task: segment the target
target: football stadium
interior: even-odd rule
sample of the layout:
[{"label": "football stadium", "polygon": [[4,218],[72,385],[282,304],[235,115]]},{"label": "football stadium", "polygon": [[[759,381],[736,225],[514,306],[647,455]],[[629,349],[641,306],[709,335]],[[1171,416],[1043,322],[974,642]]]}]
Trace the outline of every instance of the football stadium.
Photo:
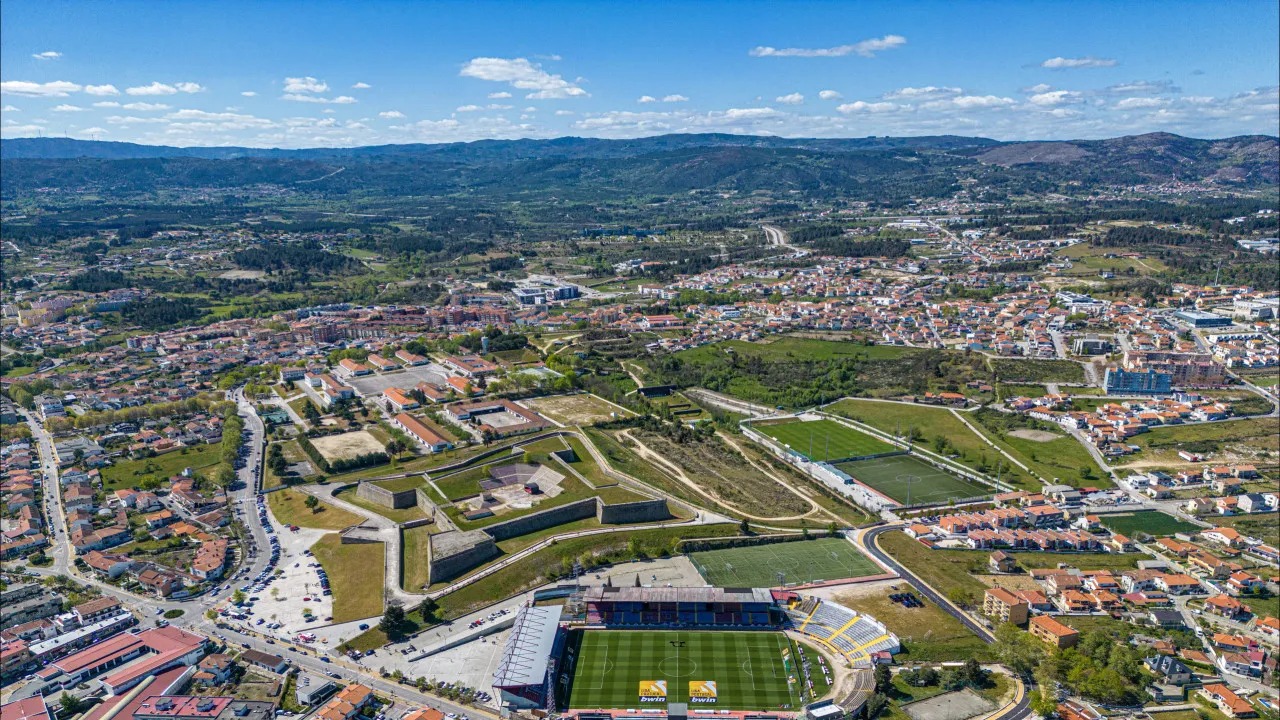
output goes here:
[{"label": "football stadium", "polygon": [[[803,713],[807,705],[824,700],[814,689],[834,685],[832,659],[854,674],[853,693],[833,701],[850,711],[859,709],[869,695],[871,664],[899,651],[899,640],[875,619],[834,603],[788,591],[754,588],[597,586],[578,590],[561,606],[525,606],[518,614],[493,683],[503,707],[514,710],[546,710],[575,716],[580,720],[616,720],[629,717],[653,720],[682,720],[690,715],[711,713],[740,720],[793,717]],[[823,659],[813,658],[813,646],[820,648]],[[807,656],[797,639],[811,644]]]}]

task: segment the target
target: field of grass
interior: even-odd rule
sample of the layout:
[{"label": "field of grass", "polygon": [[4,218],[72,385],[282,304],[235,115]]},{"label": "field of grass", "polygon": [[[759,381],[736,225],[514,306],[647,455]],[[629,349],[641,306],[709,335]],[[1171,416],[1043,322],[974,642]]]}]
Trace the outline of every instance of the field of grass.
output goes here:
[{"label": "field of grass", "polygon": [[883,574],[882,570],[848,541],[840,538],[820,539],[694,552],[687,556],[708,583],[717,587],[770,587],[779,585],[779,574],[782,574],[782,585]]},{"label": "field of grass", "polygon": [[865,433],[850,428],[835,421],[825,419],[809,422],[792,422],[753,426],[760,432],[773,438],[808,459],[836,460],[899,451],[897,447]]},{"label": "field of grass", "polygon": [[333,615],[335,624],[377,616],[383,612],[383,601],[384,547],[382,543],[341,544],[339,534],[330,532],[310,548],[329,576],[333,595]]},{"label": "field of grass", "polygon": [[1148,511],[1130,514],[1101,516],[1101,523],[1112,531],[1134,538],[1140,532],[1155,537],[1169,536],[1179,532],[1196,533],[1200,527],[1162,512]]},{"label": "field of grass", "polygon": [[220,462],[221,450],[220,444],[198,446],[177,450],[150,458],[123,461],[101,469],[104,485],[104,490],[108,492],[121,489],[134,489],[150,478],[156,478],[167,484],[168,478],[179,474],[187,467],[198,473],[212,468]]},{"label": "field of grass", "polygon": [[[950,444],[950,453],[956,455],[955,461],[976,470],[985,467],[993,473],[998,462],[999,454],[945,408],[901,403],[892,403],[853,399],[845,399],[829,406],[825,409],[834,414],[859,421],[884,432],[906,434],[909,428],[914,428],[920,432],[918,443],[930,448],[937,437],[944,437]],[[1042,484],[1017,467],[1007,469],[1003,476],[1004,481],[1020,487],[1038,490]]]},{"label": "field of grass", "polygon": [[490,477],[488,465],[466,469],[437,479],[433,477],[432,482],[449,500],[455,500],[481,493],[481,481]]},{"label": "field of grass", "polygon": [[676,483],[666,475],[638,457],[629,449],[624,446],[612,435],[595,428],[586,428],[584,431],[592,443],[615,470],[657,488],[664,490],[677,497],[691,499],[687,490]]},{"label": "field of grass", "polygon": [[1038,398],[1047,394],[1047,388],[1043,385],[1009,383],[1000,383],[997,387],[998,398],[1003,401],[1011,398],[1020,397]]},{"label": "field of grass", "polygon": [[1168,462],[1175,465],[1182,462],[1176,453],[1181,449],[1189,449],[1195,452],[1243,452],[1250,455],[1264,450],[1274,455],[1280,453],[1280,434],[1276,433],[1276,420],[1272,418],[1259,418],[1246,420],[1156,428],[1131,438],[1130,442],[1142,448],[1141,459]]},{"label": "field of grass", "polygon": [[1261,539],[1274,538],[1280,535],[1280,513],[1271,512],[1265,513],[1227,517],[1216,517],[1211,521],[1223,527],[1232,527],[1242,534]]},{"label": "field of grass", "polygon": [[585,477],[588,481],[597,487],[602,487],[616,485],[617,481],[605,473],[592,456],[580,438],[572,436],[565,436],[564,439],[573,450],[578,459],[569,465]]},{"label": "field of grass", "polygon": [[407,508],[395,509],[385,507],[358,496],[357,489],[353,487],[340,491],[335,497],[356,506],[387,518],[397,523],[407,522],[425,517],[425,513],[415,505]]},{"label": "field of grass", "polygon": [[788,681],[783,655],[790,653],[790,644],[783,633],[748,632],[643,631],[588,631],[583,634],[570,695],[569,708],[609,708],[642,707],[638,689],[647,681],[665,681],[667,702],[689,702],[692,683],[716,682],[715,708],[766,711],[785,705],[797,706],[801,703]]},{"label": "field of grass", "polygon": [[[1097,464],[1084,446],[1072,436],[1065,434],[1055,426],[1044,429],[1045,425],[1020,416],[983,409],[969,415],[970,421],[989,439],[1004,451],[1041,475],[1046,482],[1062,483],[1077,487],[1089,486],[1107,488],[1114,486],[1109,477]],[[1056,438],[1045,441],[1018,436],[1012,433],[1035,424],[1036,429],[1051,433]],[[1088,468],[1089,476],[1087,480],[1081,468]]]},{"label": "field of grass", "polygon": [[962,499],[988,495],[992,493],[991,489],[966,480],[938,469],[914,456],[902,455],[838,464],[837,468],[879,492],[903,504],[943,503],[953,499]]},{"label": "field of grass", "polygon": [[628,546],[634,541],[648,556],[659,555],[663,549],[669,549],[675,539],[733,536],[739,530],[733,523],[602,534],[569,539],[538,551],[484,578],[442,597],[439,602],[442,618],[454,619],[477,609],[535,587],[566,573],[574,561],[587,557],[600,564],[630,561],[634,556]]},{"label": "field of grass", "polygon": [[812,339],[789,336],[775,336],[771,341],[760,343],[731,340],[682,351],[677,355],[690,360],[697,358],[699,349],[719,354],[731,349],[735,353],[760,357],[766,361],[799,358],[811,360],[825,360],[857,356],[865,356],[871,359],[897,358],[921,351],[915,348],[887,345],[868,346],[859,343]]},{"label": "field of grass", "polygon": [[316,529],[339,530],[361,523],[362,518],[352,513],[322,502],[313,510],[305,506],[306,495],[292,488],[267,494],[267,500],[272,513],[279,523]]},{"label": "field of grass", "polygon": [[[881,592],[867,595],[856,592],[835,595],[833,600],[874,618],[899,637],[904,652],[896,656],[898,662],[954,662],[966,660],[971,657],[985,662],[994,659],[986,643],[952,616],[934,604],[926,601],[924,607],[908,608],[889,599],[890,590],[886,588]],[[900,590],[910,590],[904,586],[899,586]]]},{"label": "field of grass", "polygon": [[427,525],[402,530],[401,587],[409,592],[417,593],[429,583],[428,540],[432,526]]},{"label": "field of grass", "polygon": [[1083,367],[1078,363],[1066,360],[1002,359],[990,360],[993,371],[1002,382],[1057,382],[1084,383],[1086,379]]}]

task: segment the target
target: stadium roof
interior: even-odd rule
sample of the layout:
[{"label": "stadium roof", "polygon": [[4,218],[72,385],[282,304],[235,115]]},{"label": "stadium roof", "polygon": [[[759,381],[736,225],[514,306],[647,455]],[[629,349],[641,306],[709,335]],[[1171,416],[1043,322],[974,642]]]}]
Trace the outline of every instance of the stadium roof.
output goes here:
[{"label": "stadium roof", "polygon": [[522,607],[517,614],[498,669],[495,673],[494,687],[505,688],[532,685],[542,685],[546,676],[548,661],[553,648],[562,611],[561,605],[540,607]]},{"label": "stadium roof", "polygon": [[591,602],[708,603],[773,603],[772,593],[766,588],[668,587],[605,587],[597,586],[586,589],[583,600]]}]

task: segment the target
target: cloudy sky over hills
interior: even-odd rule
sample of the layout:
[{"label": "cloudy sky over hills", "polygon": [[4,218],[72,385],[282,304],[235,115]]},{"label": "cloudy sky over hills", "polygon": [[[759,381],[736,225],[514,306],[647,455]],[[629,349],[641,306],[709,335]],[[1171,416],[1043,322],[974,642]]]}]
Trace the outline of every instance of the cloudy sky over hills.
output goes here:
[{"label": "cloudy sky over hills", "polygon": [[1133,3],[1102,2],[628,3],[185,2],[42,2],[7,0],[0,7],[1,131],[4,138],[44,135],[173,145],[330,146],[556,136],[631,137],[676,132],[722,132],[814,137],[943,134],[977,135],[1001,139],[1096,138],[1161,130],[1200,137],[1279,133],[1280,13],[1275,2]]}]

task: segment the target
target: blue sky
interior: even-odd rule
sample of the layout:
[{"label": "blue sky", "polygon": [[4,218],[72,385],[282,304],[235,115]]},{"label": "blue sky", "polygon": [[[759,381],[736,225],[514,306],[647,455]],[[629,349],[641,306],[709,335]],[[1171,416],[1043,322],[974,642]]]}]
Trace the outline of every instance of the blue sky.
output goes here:
[{"label": "blue sky", "polygon": [[204,2],[66,2],[7,0],[0,5],[0,127],[3,137],[63,136],[160,144],[302,147],[557,136],[631,137],[674,132],[727,132],[812,137],[945,134],[978,135],[1005,140],[1095,138],[1161,130],[1200,137],[1280,132],[1277,78],[1280,73],[1280,4],[1271,1],[1182,3],[1066,2],[522,2]]}]

